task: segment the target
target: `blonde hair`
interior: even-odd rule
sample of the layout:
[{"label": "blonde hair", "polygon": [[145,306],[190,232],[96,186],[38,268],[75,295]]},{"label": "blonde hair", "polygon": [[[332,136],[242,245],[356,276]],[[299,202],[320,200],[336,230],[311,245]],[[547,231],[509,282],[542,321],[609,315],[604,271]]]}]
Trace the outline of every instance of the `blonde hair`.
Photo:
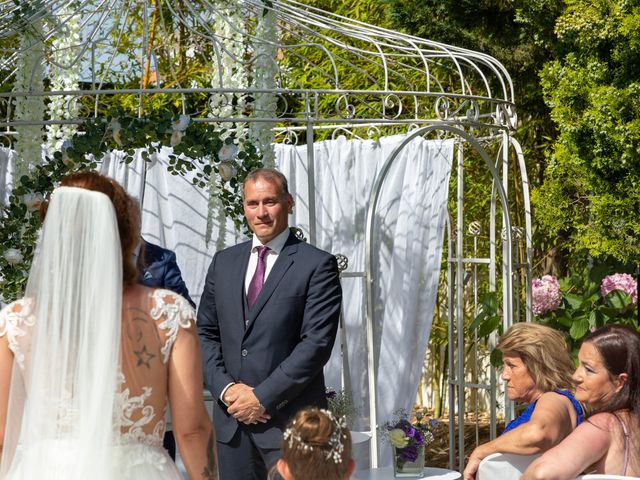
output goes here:
[{"label": "blonde hair", "polygon": [[496,348],[503,353],[507,352],[518,355],[526,366],[537,388],[542,391],[546,391],[562,389],[572,389],[574,385],[572,377],[574,366],[565,339],[561,333],[549,327],[533,323],[517,323],[510,327],[501,338]]},{"label": "blonde hair", "polygon": [[282,458],[286,463],[291,474],[295,480],[343,480],[348,473],[352,447],[350,433],[343,419],[337,419],[330,411],[313,408],[308,408],[300,411],[290,423],[284,433],[284,438],[282,448]]}]

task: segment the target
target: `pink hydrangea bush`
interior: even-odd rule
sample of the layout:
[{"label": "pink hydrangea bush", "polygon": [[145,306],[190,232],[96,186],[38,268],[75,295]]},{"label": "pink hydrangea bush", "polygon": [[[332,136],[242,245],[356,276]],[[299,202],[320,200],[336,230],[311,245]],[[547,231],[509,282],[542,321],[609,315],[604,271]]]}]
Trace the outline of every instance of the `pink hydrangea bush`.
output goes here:
[{"label": "pink hydrangea bush", "polygon": [[618,273],[606,276],[602,281],[600,288],[601,295],[604,297],[608,295],[611,291],[618,290],[625,292],[630,296],[633,304],[637,304],[637,284],[632,275],[624,273]]},{"label": "pink hydrangea bush", "polygon": [[532,282],[532,293],[533,301],[532,310],[535,315],[542,315],[556,310],[560,305],[562,297],[559,284],[556,278],[551,275],[545,275],[541,278],[535,278]]}]

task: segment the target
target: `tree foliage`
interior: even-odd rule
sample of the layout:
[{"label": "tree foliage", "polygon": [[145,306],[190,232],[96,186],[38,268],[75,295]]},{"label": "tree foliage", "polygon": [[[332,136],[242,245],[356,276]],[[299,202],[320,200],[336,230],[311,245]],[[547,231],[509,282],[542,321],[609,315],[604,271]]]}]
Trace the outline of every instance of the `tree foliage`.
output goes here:
[{"label": "tree foliage", "polygon": [[533,191],[534,215],[537,233],[534,238],[539,256],[562,249],[573,258],[595,257],[628,263],[640,261],[639,185],[640,167],[640,64],[637,60],[640,52],[640,2],[619,0],[568,0],[561,2],[550,0],[482,0],[477,2],[444,0],[386,0],[391,24],[413,34],[489,53],[503,63],[513,78],[520,121],[518,136],[524,148]]},{"label": "tree foliage", "polygon": [[567,248],[573,252],[586,252],[593,257],[612,258],[622,262],[640,262],[640,143],[640,1],[602,0],[596,1],[572,0],[567,2],[567,9],[556,21],[556,30],[564,55],[544,66],[541,77],[545,98],[551,109],[551,115],[559,130],[545,174],[544,183],[534,196],[537,207],[536,221],[551,235],[567,238]]}]

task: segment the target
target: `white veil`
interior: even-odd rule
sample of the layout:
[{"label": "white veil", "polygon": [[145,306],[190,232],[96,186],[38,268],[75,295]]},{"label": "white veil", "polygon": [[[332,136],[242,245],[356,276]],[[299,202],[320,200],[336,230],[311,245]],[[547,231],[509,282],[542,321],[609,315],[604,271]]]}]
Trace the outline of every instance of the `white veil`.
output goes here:
[{"label": "white veil", "polygon": [[0,479],[42,479],[112,479],[113,446],[118,432],[113,420],[114,404],[117,392],[120,351],[120,325],[122,294],[122,260],[118,229],[114,209],[110,199],[104,194],[75,187],[59,187],[52,195],[40,241],[35,254],[25,296],[24,308],[31,311],[33,324],[24,335],[17,338],[18,351],[25,356],[21,361],[15,353],[4,449],[0,473]]}]

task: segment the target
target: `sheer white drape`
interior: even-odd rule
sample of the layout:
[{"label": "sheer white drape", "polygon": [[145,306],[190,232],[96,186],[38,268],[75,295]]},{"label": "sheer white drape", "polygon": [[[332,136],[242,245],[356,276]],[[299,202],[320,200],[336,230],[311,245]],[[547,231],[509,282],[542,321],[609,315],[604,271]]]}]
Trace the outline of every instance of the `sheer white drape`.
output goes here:
[{"label": "sheer white drape", "polygon": [[3,147],[0,150],[0,205],[5,204],[8,200],[13,183],[14,172],[15,170],[15,152]]},{"label": "sheer white drape", "polygon": [[47,479],[54,480],[91,478],[101,480],[113,479],[114,458],[113,449],[117,435],[113,421],[118,382],[122,285],[122,269],[120,243],[114,208],[107,195],[78,188],[60,187],[53,193],[29,277],[24,300],[15,314],[24,319],[10,341],[14,355],[6,434],[0,477],[15,480]]},{"label": "sheer white drape", "polygon": [[[382,190],[375,225],[374,251],[378,252],[375,266],[376,330],[378,335],[375,340],[378,398],[378,419],[382,422],[392,417],[394,411],[401,408],[410,411],[414,402],[428,342],[436,298],[443,242],[449,179],[453,155],[453,141],[428,141],[418,136],[403,148],[388,175]],[[314,149],[315,191],[318,246],[335,254],[341,253],[349,257],[349,267],[345,272],[362,272],[365,267],[365,232],[366,212],[374,181],[386,160],[404,140],[405,136],[393,136],[374,141],[351,140],[341,137],[335,140],[315,143]],[[367,365],[365,327],[365,301],[364,282],[362,278],[347,277],[342,280],[344,292],[344,311],[348,356],[344,387],[352,391],[356,405],[365,416],[368,410]],[[309,232],[307,164],[306,147],[276,145],[276,163],[289,180],[296,202],[291,223]],[[326,371],[328,385],[341,388],[339,341]],[[390,463],[390,457],[383,455],[381,464]]]}]

